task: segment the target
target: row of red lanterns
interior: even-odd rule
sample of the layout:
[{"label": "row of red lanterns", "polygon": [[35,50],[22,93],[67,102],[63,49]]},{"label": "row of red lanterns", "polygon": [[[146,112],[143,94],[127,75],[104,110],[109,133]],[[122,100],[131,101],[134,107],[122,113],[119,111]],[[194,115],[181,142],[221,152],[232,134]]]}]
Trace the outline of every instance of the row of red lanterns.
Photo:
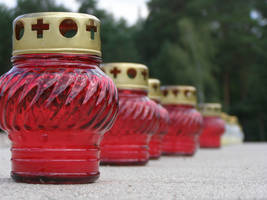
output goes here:
[{"label": "row of red lanterns", "polygon": [[0,127],[7,132],[12,144],[12,169],[11,176],[17,182],[40,183],[86,183],[95,181],[99,176],[99,161],[103,164],[128,165],[145,165],[150,159],[158,159],[162,154],[193,155],[196,151],[199,143],[201,147],[220,147],[220,137],[224,131],[224,123],[220,118],[220,104],[205,104],[200,107],[202,114],[196,109],[196,89],[191,86],[160,86],[159,80],[153,79],[148,79],[148,69],[145,65],[133,63],[111,63],[102,65],[100,70],[101,57],[100,42],[100,21],[94,16],[76,13],[36,13],[23,15],[15,19],[13,23],[13,68],[0,78]]}]

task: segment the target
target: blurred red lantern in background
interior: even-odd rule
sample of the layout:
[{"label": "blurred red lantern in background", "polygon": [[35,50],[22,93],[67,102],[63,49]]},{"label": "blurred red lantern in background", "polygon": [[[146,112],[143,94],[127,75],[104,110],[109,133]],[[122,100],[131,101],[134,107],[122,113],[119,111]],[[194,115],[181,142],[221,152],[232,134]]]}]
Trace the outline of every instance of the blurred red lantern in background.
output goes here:
[{"label": "blurred red lantern in background", "polygon": [[148,95],[150,99],[151,99],[157,103],[157,107],[159,114],[160,119],[159,120],[159,127],[155,134],[152,136],[149,145],[149,150],[150,158],[153,159],[157,159],[161,156],[162,152],[162,141],[164,134],[166,134],[168,130],[169,122],[169,116],[168,112],[165,108],[161,106],[161,100],[162,94],[160,88],[160,81],[157,79],[149,79],[149,93]]},{"label": "blurred red lantern in background", "polygon": [[208,103],[200,105],[201,114],[202,113],[204,117],[204,124],[202,133],[199,139],[200,145],[200,147],[205,148],[219,148],[221,145],[221,137],[224,132],[225,128],[225,123],[221,118],[221,105],[217,103]]},{"label": "blurred red lantern in background", "polygon": [[148,89],[148,69],[145,65],[132,63],[109,63],[102,66],[104,72],[113,79],[118,89],[119,97],[119,108],[118,117],[111,130],[106,133],[101,143],[101,163],[106,164],[125,165],[146,164],[149,159],[149,153],[148,144],[151,136],[157,131],[159,124],[159,115],[156,103],[151,100],[147,97]]},{"label": "blurred red lantern in background", "polygon": [[203,121],[202,115],[195,108],[197,100],[196,99],[196,89],[191,86],[164,86],[162,88],[163,94],[162,103],[164,107],[169,112],[170,122],[168,133],[164,136],[163,141],[163,154],[188,155],[192,155],[195,153],[198,146],[198,137],[201,132]]}]

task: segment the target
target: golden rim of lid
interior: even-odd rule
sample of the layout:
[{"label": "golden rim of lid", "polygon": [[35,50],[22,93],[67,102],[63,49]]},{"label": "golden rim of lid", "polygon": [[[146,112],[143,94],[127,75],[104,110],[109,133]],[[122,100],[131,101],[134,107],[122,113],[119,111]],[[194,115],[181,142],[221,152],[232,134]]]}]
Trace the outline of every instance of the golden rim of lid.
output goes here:
[{"label": "golden rim of lid", "polygon": [[100,24],[100,20],[94,16],[86,14],[67,12],[42,12],[40,13],[34,13],[22,15],[16,18],[13,22],[13,55],[37,53],[66,53],[89,54],[101,56]]},{"label": "golden rim of lid", "polygon": [[199,104],[199,109],[203,116],[220,116],[221,118],[221,111],[222,107],[220,103],[205,103],[200,105]]},{"label": "golden rim of lid", "polygon": [[197,102],[196,89],[195,87],[191,86],[182,85],[178,85],[176,86],[162,86],[161,88],[163,95],[162,99],[161,100],[162,104],[176,104],[191,105],[195,106]]},{"label": "golden rim of lid", "polygon": [[226,122],[230,121],[229,120],[229,115],[227,113],[223,112],[221,112],[221,118]]},{"label": "golden rim of lid", "polygon": [[238,118],[235,116],[230,115],[228,120],[230,121],[227,121],[231,124],[238,124]]},{"label": "golden rim of lid", "polygon": [[144,64],[132,63],[121,63],[117,62],[119,63],[107,63],[102,65],[101,67],[104,72],[110,77],[111,77],[118,89],[137,89],[148,90],[148,74],[149,74],[147,66],[143,65]]},{"label": "golden rim of lid", "polygon": [[162,94],[160,88],[160,80],[156,79],[152,79],[152,78],[148,80],[148,85],[149,87],[148,92],[149,90],[148,95],[148,97],[154,100],[160,101],[162,97]]}]

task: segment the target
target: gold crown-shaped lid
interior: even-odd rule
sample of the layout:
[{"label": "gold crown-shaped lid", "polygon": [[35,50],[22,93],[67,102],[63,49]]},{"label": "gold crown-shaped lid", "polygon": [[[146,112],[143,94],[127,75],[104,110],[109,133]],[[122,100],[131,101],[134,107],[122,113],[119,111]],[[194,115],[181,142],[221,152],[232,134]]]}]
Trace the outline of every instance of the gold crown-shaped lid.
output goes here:
[{"label": "gold crown-shaped lid", "polygon": [[133,63],[108,63],[101,66],[102,70],[110,77],[112,78],[115,83],[116,87],[120,89],[137,89],[148,90],[148,69],[145,65],[141,64]]},{"label": "gold crown-shaped lid", "polygon": [[221,116],[221,111],[222,107],[221,104],[217,103],[206,103],[199,105],[199,109],[201,113],[205,116]]},{"label": "gold crown-shaped lid", "polygon": [[221,117],[225,122],[229,122],[229,115],[227,113],[223,112],[221,112]]},{"label": "gold crown-shaped lid", "polygon": [[162,100],[162,104],[177,104],[192,105],[196,105],[197,100],[196,93],[196,88],[192,86],[185,86],[180,85],[176,86],[162,86],[161,88],[163,95]]},{"label": "gold crown-shaped lid", "polygon": [[101,56],[100,26],[100,20],[94,16],[86,14],[67,12],[43,12],[41,13],[35,13],[22,15],[16,18],[13,22],[13,55],[36,53],[72,53],[89,54]]},{"label": "gold crown-shaped lid", "polygon": [[230,115],[228,120],[229,120],[230,125],[231,124],[233,124],[237,125],[238,123],[238,118],[235,116]]},{"label": "gold crown-shaped lid", "polygon": [[150,79],[148,80],[149,90],[148,94],[149,98],[150,98],[154,100],[160,101],[161,100],[162,94],[160,88],[160,81],[157,79]]}]

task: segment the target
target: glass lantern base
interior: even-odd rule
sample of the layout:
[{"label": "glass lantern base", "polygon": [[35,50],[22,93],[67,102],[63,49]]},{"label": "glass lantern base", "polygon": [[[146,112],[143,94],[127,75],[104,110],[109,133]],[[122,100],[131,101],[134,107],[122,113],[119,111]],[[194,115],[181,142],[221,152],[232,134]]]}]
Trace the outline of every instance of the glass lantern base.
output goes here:
[{"label": "glass lantern base", "polygon": [[162,136],[160,135],[153,135],[151,139],[149,145],[149,151],[150,159],[156,160],[159,159],[162,153]]},{"label": "glass lantern base", "polygon": [[200,137],[200,148],[220,148],[221,146],[220,136],[216,137]]},{"label": "glass lantern base", "polygon": [[117,145],[105,145],[101,146],[101,160],[100,164],[103,165],[145,165],[149,160],[149,154],[147,145],[139,145],[127,144],[121,145],[115,144]]},{"label": "glass lantern base", "polygon": [[152,160],[156,160],[160,159],[160,158],[162,154],[161,152],[160,154],[154,155],[150,155],[150,158],[148,159]]},{"label": "glass lantern base", "polygon": [[81,184],[92,183],[96,181],[99,177],[100,173],[99,172],[95,174],[85,175],[84,176],[80,175],[71,174],[67,175],[66,174],[62,175],[54,175],[54,176],[42,174],[31,175],[27,174],[20,174],[12,172],[11,171],[11,176],[15,182],[25,183],[42,184]]},{"label": "glass lantern base", "polygon": [[158,149],[150,149],[149,154],[150,155],[149,158],[150,159],[156,160],[160,158],[162,154],[161,150],[157,148]]},{"label": "glass lantern base", "polygon": [[17,182],[33,183],[46,184],[74,184],[89,183],[93,182],[98,179],[99,175],[99,149],[93,147],[68,148],[17,148],[14,147],[11,149],[12,153],[12,168],[11,177]]},{"label": "glass lantern base", "polygon": [[147,164],[149,160],[139,161],[123,160],[103,160],[105,161],[101,161],[100,164],[101,165],[107,165],[122,166],[143,166]]},{"label": "glass lantern base", "polygon": [[168,139],[164,141],[163,146],[163,155],[175,155],[188,156],[192,156],[195,154],[197,146],[195,139],[195,137],[177,136]]}]

